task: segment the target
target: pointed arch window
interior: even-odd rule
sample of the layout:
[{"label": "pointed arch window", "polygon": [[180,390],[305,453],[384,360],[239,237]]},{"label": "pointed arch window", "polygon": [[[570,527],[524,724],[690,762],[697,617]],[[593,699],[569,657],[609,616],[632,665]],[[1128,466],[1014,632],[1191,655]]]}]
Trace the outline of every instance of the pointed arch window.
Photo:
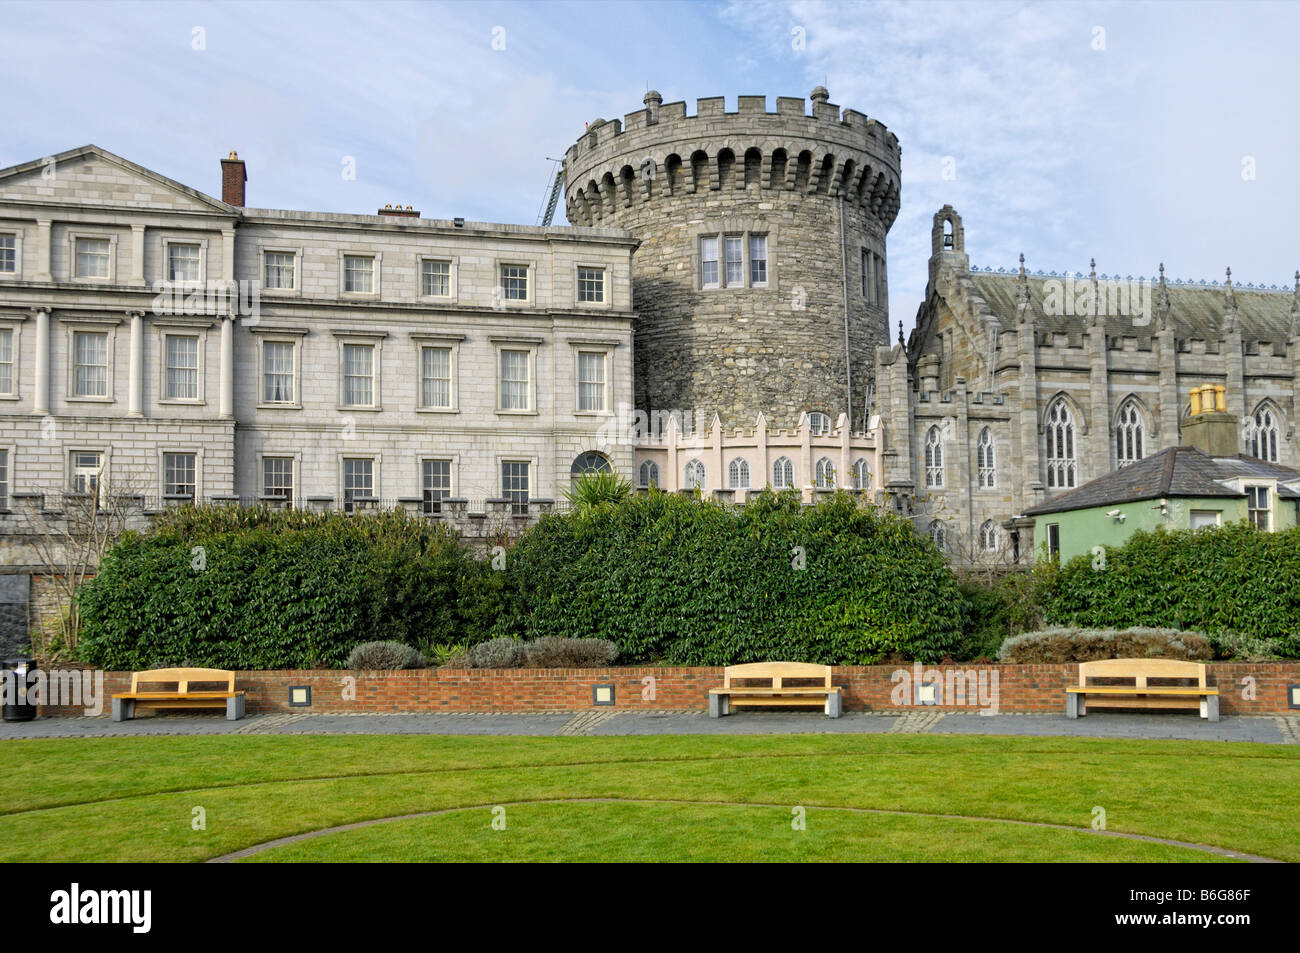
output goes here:
[{"label": "pointed arch window", "polygon": [[977,454],[978,484],[980,488],[992,488],[996,486],[996,452],[994,439],[990,427],[984,427],[980,432],[977,443]]},{"label": "pointed arch window", "polygon": [[815,436],[826,435],[830,433],[831,429],[831,421],[829,415],[819,412],[814,412],[808,415],[808,422],[810,433]]},{"label": "pointed arch window", "polygon": [[942,551],[946,551],[947,536],[945,528],[942,522],[936,519],[930,523],[928,532],[930,540]]},{"label": "pointed arch window", "polygon": [[1074,417],[1066,401],[1060,397],[1049,406],[1046,418],[1046,445],[1047,489],[1070,489],[1077,485],[1077,469],[1075,437],[1076,432]]},{"label": "pointed arch window", "polygon": [[794,468],[791,459],[783,456],[774,461],[772,475],[772,485],[774,489],[779,490],[789,489],[795,486]]},{"label": "pointed arch window", "polygon": [[835,468],[829,457],[821,457],[815,465],[815,473],[814,486],[819,489],[829,489],[835,487]]},{"label": "pointed arch window", "polygon": [[750,470],[748,462],[743,458],[732,459],[728,466],[728,486],[732,489],[750,489]]},{"label": "pointed arch window", "polygon": [[1272,463],[1279,462],[1278,449],[1280,428],[1277,414],[1268,404],[1261,404],[1252,416],[1249,426],[1248,439],[1248,448],[1250,455]]},{"label": "pointed arch window", "polygon": [[926,472],[925,481],[927,487],[944,487],[944,469],[942,439],[938,426],[931,426],[927,433],[925,443],[925,468]]},{"label": "pointed arch window", "polygon": [[997,552],[1000,544],[998,525],[992,520],[987,520],[980,526],[979,535],[980,550],[987,553]]},{"label": "pointed arch window", "polygon": [[686,489],[698,489],[702,490],[706,488],[706,472],[704,464],[698,459],[692,459],[686,464],[684,474],[685,478],[684,483]]},{"label": "pointed arch window", "polygon": [[1121,468],[1140,460],[1145,456],[1145,420],[1135,401],[1130,400],[1121,407],[1116,424],[1117,449],[1116,454],[1117,466]]},{"label": "pointed arch window", "polygon": [[644,487],[659,486],[659,467],[654,461],[646,460],[641,463],[639,469],[639,485]]},{"label": "pointed arch window", "polygon": [[854,490],[871,490],[871,475],[868,462],[865,458],[860,458],[853,463],[853,480],[852,484]]}]

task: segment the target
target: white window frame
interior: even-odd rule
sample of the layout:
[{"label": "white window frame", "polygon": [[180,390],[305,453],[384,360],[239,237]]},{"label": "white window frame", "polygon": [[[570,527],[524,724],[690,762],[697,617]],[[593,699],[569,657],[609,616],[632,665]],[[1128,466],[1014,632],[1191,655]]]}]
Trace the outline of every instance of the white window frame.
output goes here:
[{"label": "white window frame", "polygon": [[[574,415],[579,416],[612,416],[612,398],[613,346],[592,343],[570,342],[573,349],[574,375]],[[601,408],[594,410],[581,408],[582,398],[581,359],[583,354],[598,354],[602,356],[604,382]]]},{"label": "white window frame", "polygon": [[[1044,413],[1044,457],[1046,468],[1046,485],[1049,491],[1073,489],[1078,486],[1078,444],[1079,424],[1068,401],[1059,397],[1049,403]],[[1062,437],[1067,442],[1065,447],[1060,446]],[[1054,434],[1053,428],[1061,428],[1059,434]]]},{"label": "white window frame", "polygon": [[[752,288],[765,288],[770,287],[771,265],[769,235],[765,232],[746,232],[744,244],[746,279],[748,286]],[[756,239],[761,239],[764,244],[764,256],[761,260],[764,264],[764,276],[762,280],[755,280],[753,273],[755,259],[753,255],[753,244]]]},{"label": "white window frame", "polygon": [[830,415],[822,412],[809,412],[807,419],[810,436],[826,436],[830,434],[832,430],[832,423]]},{"label": "white window frame", "polygon": [[[500,415],[538,415],[537,351],[541,343],[532,340],[490,339],[494,346],[494,398],[495,412]],[[528,355],[528,405],[526,409],[505,408],[502,404],[502,390],[501,357],[503,351],[526,351]]]},{"label": "white window frame", "polygon": [[[66,324],[66,373],[65,400],[73,402],[104,403],[113,403],[115,399],[114,374],[117,321],[89,323],[83,318]],[[76,335],[84,333],[104,334],[106,338],[106,392],[104,396],[88,395],[77,395],[76,390]]]},{"label": "white window frame", "polygon": [[[533,307],[537,299],[537,262],[533,260],[514,258],[499,258],[494,261],[494,305],[501,307],[528,308]],[[505,267],[521,268],[525,269],[526,294],[524,298],[506,298],[503,270]]]},{"label": "white window frame", "polygon": [[652,460],[647,459],[640,462],[638,469],[638,487],[647,488],[661,485],[660,468],[657,462]]},{"label": "white window frame", "polygon": [[[683,468],[683,489],[699,489],[702,493],[707,491],[708,484],[707,479],[707,467],[699,457],[692,457],[685,464]],[[693,471],[698,471],[699,477],[699,483],[693,482]]]},{"label": "white window frame", "polygon": [[91,492],[75,490],[74,482],[79,469],[73,465],[73,459],[76,454],[98,454],[100,463],[96,472],[98,488],[102,489],[108,481],[111,461],[109,447],[103,444],[87,443],[78,442],[64,450],[64,462],[65,472],[63,486],[67,488],[69,492]]},{"label": "white window frame", "polygon": [[[455,302],[458,298],[458,259],[454,256],[438,255],[434,254],[428,255],[422,254],[416,256],[416,297],[433,302]],[[448,265],[448,294],[444,295],[426,294],[424,290],[424,268],[426,263],[436,263]]]},{"label": "white window frame", "polygon": [[[355,331],[335,331],[334,335],[336,339],[337,382],[336,409],[342,411],[378,412],[383,410],[382,392],[383,340],[387,332],[366,333]],[[371,379],[372,383],[372,402],[368,404],[345,404],[346,395],[345,375],[345,355],[347,346],[372,347]]]},{"label": "white window frame", "polygon": [[[274,496],[281,499],[285,499],[290,507],[294,506],[295,501],[303,498],[300,480],[302,474],[301,459],[301,453],[296,451],[283,451],[267,450],[257,454],[257,484],[259,488],[259,495],[265,497]],[[291,469],[291,477],[290,496],[284,497],[269,493],[266,480],[266,460],[289,460]]]},{"label": "white window frame", "polygon": [[814,465],[814,478],[813,485],[815,489],[835,489],[838,485],[838,477],[834,461],[828,456],[821,456]]},{"label": "white window frame", "polygon": [[852,465],[852,489],[862,491],[871,491],[872,477],[869,460],[863,456],[855,459]]},{"label": "white window frame", "polygon": [[0,332],[6,332],[10,334],[11,349],[10,356],[10,387],[6,390],[0,390],[0,400],[15,401],[20,399],[21,363],[21,335],[24,318],[18,317],[0,316]]},{"label": "white window frame", "polygon": [[[701,290],[716,289],[724,287],[723,280],[723,272],[724,268],[723,257],[724,252],[722,237],[718,234],[700,234],[697,238],[696,262],[698,286]],[[705,276],[705,261],[712,263],[716,269],[716,276],[713,281],[706,281]],[[712,240],[715,244],[714,258],[708,259],[704,258],[704,242]]]},{"label": "white window frame", "polygon": [[[414,344],[415,376],[415,408],[417,412],[438,414],[459,413],[458,387],[459,383],[458,366],[459,362],[460,338],[443,338],[412,334],[411,338]],[[440,349],[448,352],[448,405],[426,405],[424,398],[424,353],[426,349]]]},{"label": "white window frame", "polygon": [[[574,299],[577,307],[583,309],[608,310],[611,306],[610,280],[611,270],[607,265],[582,262],[576,262],[573,267]],[[582,274],[583,270],[600,272],[601,278],[601,299],[594,301],[585,301],[581,299],[582,287]]]},{"label": "white window frame", "polygon": [[[106,284],[111,285],[116,283],[117,267],[118,233],[114,232],[90,232],[71,229],[67,234],[68,254],[67,270],[69,282],[89,284]],[[79,240],[109,241],[108,264],[108,273],[107,277],[91,276],[78,276],[77,271],[77,244]]]},{"label": "white window frame", "polygon": [[977,481],[979,489],[997,489],[997,456],[996,439],[991,426],[984,426],[977,437],[976,451],[977,455]]},{"label": "white window frame", "polygon": [[0,455],[3,459],[3,465],[0,470],[3,474],[3,479],[0,479],[0,512],[8,512],[12,510],[11,503],[14,490],[15,456],[16,448],[11,444],[0,445]]},{"label": "white window frame", "polygon": [[[793,459],[786,455],[780,455],[772,464],[771,484],[774,490],[783,490],[797,488],[797,474]],[[789,479],[779,478],[779,475],[783,477],[782,469],[788,470]]]},{"label": "white window frame", "polygon": [[[524,464],[527,468],[528,487],[525,491],[527,495],[526,501],[530,501],[535,498],[536,482],[538,471],[536,458],[507,455],[497,457],[496,476],[497,485],[501,498],[512,499],[512,512],[520,513],[519,505],[508,493],[518,491],[507,491],[505,484],[505,474],[504,467],[508,464],[515,465]],[[525,502],[522,512],[527,513],[527,506]]]},{"label": "white window frame", "polygon": [[[303,338],[307,332],[267,329],[263,331],[253,331],[257,344],[257,393],[256,408],[273,410],[294,409],[302,409],[301,390],[301,362]],[[293,401],[266,401],[266,344],[289,345],[291,349],[291,385],[293,389]]]},{"label": "white window frame", "polygon": [[[303,252],[302,248],[271,244],[258,245],[258,271],[257,276],[260,292],[267,295],[283,297],[300,297],[302,293],[302,272]],[[291,255],[293,262],[293,288],[272,288],[266,284],[266,256],[269,254]]]},{"label": "white window frame", "polygon": [[980,551],[986,553],[998,553],[1001,548],[1001,536],[998,525],[991,519],[984,521],[979,528],[979,543]]},{"label": "white window frame", "polygon": [[[1267,484],[1258,484],[1252,483],[1243,485],[1243,489],[1246,494],[1247,522],[1256,527],[1266,532],[1273,532],[1275,524],[1274,515],[1275,508],[1273,487]],[[1261,495],[1266,504],[1265,508],[1252,507],[1252,496],[1258,496]],[[1254,513],[1265,513],[1264,525],[1260,525],[1254,517]]]},{"label": "white window frame", "polygon": [[371,496],[377,500],[382,498],[382,486],[381,482],[382,468],[382,455],[377,452],[339,452],[337,456],[336,485],[338,492],[337,499],[341,508],[351,513],[351,508],[347,506],[345,477],[346,471],[346,462],[350,460],[362,460],[371,462]]},{"label": "white window frame", "polygon": [[[340,249],[338,253],[338,286],[340,298],[351,299],[377,299],[381,296],[382,253],[377,251],[367,251],[345,250]],[[345,290],[347,286],[346,275],[346,263],[348,258],[369,259],[373,261],[372,282],[372,291],[351,291]]]},{"label": "white window frame", "polygon": [[425,464],[430,463],[446,463],[448,467],[448,480],[447,495],[443,500],[456,498],[458,463],[458,457],[454,455],[422,454],[417,459],[417,479],[421,500],[422,511],[426,513],[434,512],[425,496],[428,491],[425,485]]},{"label": "white window frame", "polygon": [[942,432],[938,425],[931,425],[927,430],[923,446],[924,450],[925,484],[928,488],[943,488],[945,484],[944,448]]},{"label": "white window frame", "polygon": [[[205,404],[207,331],[212,325],[207,322],[193,325],[167,322],[154,324],[158,351],[158,400],[159,404],[201,406]],[[167,340],[171,337],[190,337],[197,338],[197,355],[196,398],[175,398],[167,396]]]},{"label": "white window frame", "polygon": [[[1143,459],[1146,455],[1146,423],[1145,416],[1135,400],[1126,400],[1121,406],[1117,415],[1115,429],[1116,440],[1115,449],[1117,470]],[[1126,454],[1126,444],[1133,444],[1136,455]]]},{"label": "white window frame", "polygon": [[751,489],[751,470],[748,460],[741,456],[737,456],[728,463],[727,468],[728,489],[740,489],[747,490]]},{"label": "white window frame", "polygon": [[[162,235],[160,239],[160,266],[161,272],[159,278],[167,287],[184,288],[202,287],[206,282],[208,261],[208,239],[176,235]],[[198,279],[171,279],[171,250],[172,246],[193,246],[198,248]]]},{"label": "white window frame", "polygon": [[11,236],[14,241],[15,268],[13,272],[5,271],[0,271],[0,280],[22,280],[24,272],[23,265],[23,228],[19,226],[6,226],[0,230],[0,236]]},{"label": "white window frame", "polygon": [[[725,228],[713,223],[701,229],[695,234],[695,251],[694,264],[697,290],[744,289],[763,289],[776,287],[774,249],[777,229]],[[753,280],[752,269],[752,241],[755,237],[765,239],[765,280],[758,282]],[[706,283],[704,273],[704,242],[713,239],[717,244],[717,281]],[[739,281],[730,281],[727,272],[727,240],[738,240],[740,244]]]},{"label": "white window frame", "polygon": [[[1283,439],[1280,412],[1269,403],[1261,402],[1250,415],[1247,426],[1247,452],[1252,456],[1270,463],[1278,463],[1280,459],[1280,445]],[[1261,415],[1266,415],[1267,426],[1261,426]],[[1261,448],[1264,452],[1258,453]]]},{"label": "white window frame", "polygon": [[194,494],[192,498],[196,503],[203,498],[203,451],[201,447],[189,446],[175,446],[165,445],[157,448],[156,455],[158,500],[163,501],[167,496],[167,486],[166,459],[168,455],[187,455],[194,457],[195,475]]}]

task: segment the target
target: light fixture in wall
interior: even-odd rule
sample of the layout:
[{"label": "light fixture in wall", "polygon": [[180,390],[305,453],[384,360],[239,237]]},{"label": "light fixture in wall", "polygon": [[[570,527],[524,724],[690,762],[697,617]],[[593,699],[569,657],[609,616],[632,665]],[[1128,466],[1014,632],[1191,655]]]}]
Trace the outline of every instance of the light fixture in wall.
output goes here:
[{"label": "light fixture in wall", "polygon": [[290,707],[311,707],[311,686],[290,686],[289,691],[289,700],[288,702]]},{"label": "light fixture in wall", "polygon": [[937,685],[930,683],[923,683],[919,682],[914,684],[914,702],[918,705],[936,705],[938,700]]},{"label": "light fixture in wall", "polygon": [[599,683],[593,685],[592,694],[592,704],[596,706],[613,706],[615,703],[615,686],[611,683]]},{"label": "light fixture in wall", "polygon": [[1300,685],[1294,684],[1288,684],[1287,688],[1288,702],[1288,708],[1293,709],[1300,709]]}]

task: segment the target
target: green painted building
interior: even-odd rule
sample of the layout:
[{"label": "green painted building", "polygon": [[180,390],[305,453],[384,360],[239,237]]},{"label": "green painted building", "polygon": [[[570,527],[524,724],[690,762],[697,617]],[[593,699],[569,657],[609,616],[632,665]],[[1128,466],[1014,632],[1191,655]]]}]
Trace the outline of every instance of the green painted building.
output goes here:
[{"label": "green painted building", "polygon": [[1137,530],[1195,529],[1247,519],[1264,531],[1281,531],[1300,525],[1300,471],[1241,454],[1215,457],[1195,447],[1181,446],[1166,449],[1053,498],[1026,511],[1023,517],[1033,520],[1033,536],[1039,559],[1059,559],[1062,563],[1099,545],[1120,546]]}]

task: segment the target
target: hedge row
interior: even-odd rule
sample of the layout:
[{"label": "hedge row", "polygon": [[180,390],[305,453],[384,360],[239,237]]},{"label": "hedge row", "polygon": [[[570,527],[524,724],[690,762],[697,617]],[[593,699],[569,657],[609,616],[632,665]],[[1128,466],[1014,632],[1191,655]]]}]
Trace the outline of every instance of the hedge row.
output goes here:
[{"label": "hedge row", "polygon": [[621,663],[652,661],[682,665],[718,665],[782,659],[821,663],[867,664],[895,654],[935,662],[953,651],[961,637],[961,607],[955,581],[942,555],[901,516],[866,506],[844,493],[811,508],[801,505],[798,494],[764,492],[742,509],[661,492],[638,496],[617,505],[604,504],[550,517],[526,533],[508,555],[506,608],[498,631],[527,639],[576,635],[608,639],[619,646]]},{"label": "hedge row", "polygon": [[1300,529],[1276,533],[1260,532],[1244,522],[1205,530],[1137,532],[1122,547],[1106,548],[1104,562],[1085,555],[1072,560],[1042,586],[1042,606],[1047,619],[1054,624],[1098,628],[1146,627],[1188,629],[1213,635],[1239,634],[1258,639],[1275,639],[1287,656],[1300,656]]},{"label": "hedge row", "polygon": [[81,589],[82,629],[78,654],[86,661],[112,670],[137,670],[160,664],[191,664],[246,670],[343,666],[353,646],[370,641],[395,640],[418,648],[453,640],[496,615],[494,595],[501,582],[444,527],[397,511],[356,518],[333,514],[204,508],[177,511],[164,519],[152,535],[130,535],[106,555],[98,575]]}]

